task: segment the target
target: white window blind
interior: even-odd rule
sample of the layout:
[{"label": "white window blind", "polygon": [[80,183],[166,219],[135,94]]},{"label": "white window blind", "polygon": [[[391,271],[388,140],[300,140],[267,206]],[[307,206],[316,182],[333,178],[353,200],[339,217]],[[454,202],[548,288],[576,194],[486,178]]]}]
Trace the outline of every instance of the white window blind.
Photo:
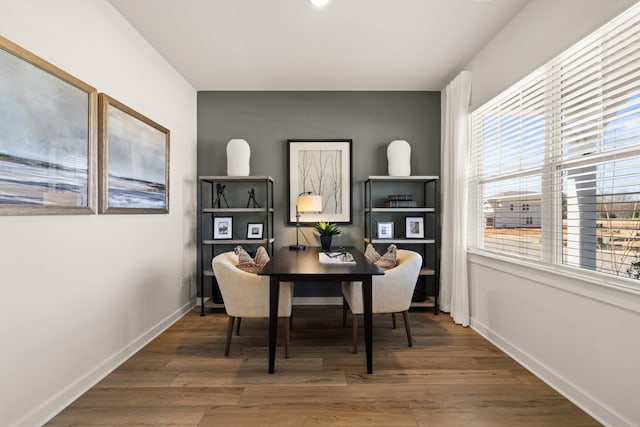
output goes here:
[{"label": "white window blind", "polygon": [[476,211],[481,225],[477,238],[479,248],[542,262],[562,264],[636,279],[640,279],[640,5],[636,5],[472,114],[473,164],[472,185],[476,195]]},{"label": "white window blind", "polygon": [[500,98],[473,114],[473,133],[477,171],[477,193],[480,197],[483,219],[480,223],[485,224],[482,240],[484,248],[534,258],[541,258],[540,214],[542,203],[541,187],[545,161],[548,134],[545,121],[548,87],[547,70],[543,67]]}]

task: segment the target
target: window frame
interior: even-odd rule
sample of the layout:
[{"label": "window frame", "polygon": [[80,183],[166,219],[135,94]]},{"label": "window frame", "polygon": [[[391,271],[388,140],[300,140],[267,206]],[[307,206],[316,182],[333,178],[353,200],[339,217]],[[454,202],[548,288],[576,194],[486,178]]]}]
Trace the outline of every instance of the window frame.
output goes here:
[{"label": "window frame", "polygon": [[[624,276],[622,272],[594,270],[567,264],[568,255],[563,255],[563,174],[586,164],[593,166],[597,174],[599,166],[607,164],[611,159],[624,160],[640,157],[640,139],[631,146],[618,147],[609,153],[603,145],[605,126],[600,129],[595,140],[597,151],[583,158],[563,155],[562,133],[558,130],[563,106],[561,97],[562,83],[562,67],[566,65],[563,61],[575,52],[596,43],[605,43],[612,25],[629,26],[629,13],[636,25],[640,25],[640,4],[633,7],[572,47],[474,111],[470,114],[472,151],[469,193],[470,218],[468,242],[470,252],[511,262],[522,263],[591,279],[600,284],[607,283],[638,291],[640,287],[640,280]],[[482,132],[477,129],[495,119],[478,119],[479,114],[501,111],[502,103],[518,97],[532,96],[540,78],[542,82],[544,109],[542,113],[544,152],[542,163],[528,168],[519,168],[515,166],[505,173],[491,173],[485,176],[480,173],[485,148],[478,148],[478,139],[482,139]],[[484,247],[485,218],[485,199],[483,194],[483,185],[539,175],[541,183],[540,196],[541,202],[540,213],[541,245],[539,258]],[[525,201],[512,203],[513,214],[527,215],[525,221],[529,224],[530,212],[524,210]],[[596,105],[598,109],[611,96],[611,92],[601,93]],[[509,109],[503,116],[497,115],[495,120],[501,121],[511,113]],[[493,228],[497,222],[495,214],[492,218]],[[520,115],[520,120],[525,122],[526,116]],[[600,188],[596,179],[595,188]],[[518,212],[522,204],[522,212]]]}]

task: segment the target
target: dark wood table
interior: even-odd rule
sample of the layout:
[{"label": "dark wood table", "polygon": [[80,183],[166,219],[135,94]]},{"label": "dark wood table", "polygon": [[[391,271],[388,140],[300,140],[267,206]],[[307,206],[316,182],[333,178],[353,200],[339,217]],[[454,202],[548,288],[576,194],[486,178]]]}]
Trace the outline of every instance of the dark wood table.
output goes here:
[{"label": "dark wood table", "polygon": [[320,248],[312,247],[299,251],[291,250],[287,247],[283,247],[276,252],[270,262],[257,274],[270,276],[269,355],[269,373],[274,374],[277,333],[279,290],[281,281],[306,282],[328,282],[361,281],[362,285],[364,312],[364,326],[367,368],[369,374],[373,373],[372,352],[372,276],[385,274],[382,270],[375,265],[367,261],[362,252],[354,247],[343,248],[352,254],[356,262],[356,265],[330,265],[320,264],[319,257]]}]

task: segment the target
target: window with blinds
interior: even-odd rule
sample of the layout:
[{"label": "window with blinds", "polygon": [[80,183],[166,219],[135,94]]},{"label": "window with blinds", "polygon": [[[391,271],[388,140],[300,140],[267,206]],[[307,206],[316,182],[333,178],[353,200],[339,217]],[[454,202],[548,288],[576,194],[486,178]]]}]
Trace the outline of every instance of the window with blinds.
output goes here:
[{"label": "window with blinds", "polygon": [[545,263],[559,264],[636,279],[640,279],[640,4],[635,6],[474,112],[472,116],[473,159],[472,194],[476,195],[475,205],[480,225],[476,241],[479,248]]}]

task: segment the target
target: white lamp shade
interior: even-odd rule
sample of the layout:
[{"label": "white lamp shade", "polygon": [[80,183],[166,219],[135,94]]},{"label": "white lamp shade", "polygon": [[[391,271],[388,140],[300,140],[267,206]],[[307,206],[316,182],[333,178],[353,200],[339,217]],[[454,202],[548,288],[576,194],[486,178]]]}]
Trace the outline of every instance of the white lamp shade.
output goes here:
[{"label": "white lamp shade", "polygon": [[297,197],[297,208],[298,212],[322,212],[322,197],[318,195],[302,194]]}]

